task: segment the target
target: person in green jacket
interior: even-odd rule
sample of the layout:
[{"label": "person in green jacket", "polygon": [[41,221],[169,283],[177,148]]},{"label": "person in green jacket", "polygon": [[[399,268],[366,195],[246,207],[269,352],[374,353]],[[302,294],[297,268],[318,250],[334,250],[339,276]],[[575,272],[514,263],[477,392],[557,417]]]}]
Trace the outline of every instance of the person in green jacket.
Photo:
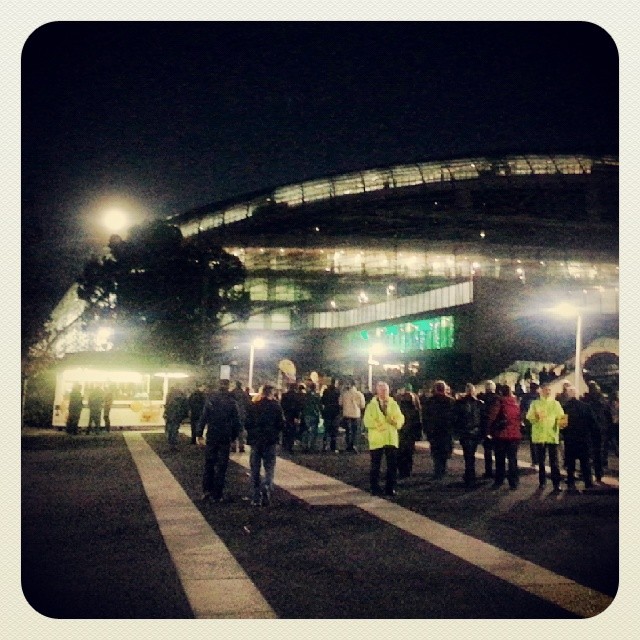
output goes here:
[{"label": "person in green jacket", "polygon": [[370,486],[372,495],[381,495],[382,493],[379,482],[381,464],[383,455],[386,459],[385,495],[393,497],[396,493],[395,489],[397,478],[397,454],[399,443],[399,436],[398,432],[404,424],[405,419],[399,406],[395,399],[390,397],[388,384],[384,382],[378,382],[376,388],[376,396],[370,401],[365,410],[363,421],[368,434],[371,464],[370,469]]},{"label": "person in green jacket", "polygon": [[560,440],[560,429],[564,424],[565,414],[560,402],[552,398],[550,384],[541,384],[540,391],[540,397],[532,402],[526,415],[526,419],[530,421],[532,426],[531,440],[535,447],[539,471],[539,488],[544,488],[546,481],[545,465],[546,451],[548,451],[551,470],[551,478],[555,492],[560,492],[560,472],[558,460],[558,448]]}]

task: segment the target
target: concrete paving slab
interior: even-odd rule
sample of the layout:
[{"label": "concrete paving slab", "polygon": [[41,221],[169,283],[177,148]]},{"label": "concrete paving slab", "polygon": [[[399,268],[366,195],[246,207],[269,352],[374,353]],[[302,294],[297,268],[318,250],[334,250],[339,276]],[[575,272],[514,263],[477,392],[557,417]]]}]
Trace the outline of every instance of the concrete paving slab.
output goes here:
[{"label": "concrete paving slab", "polygon": [[127,432],[124,437],[141,477],[142,483],[156,517],[167,548],[175,565],[184,591],[196,618],[225,618],[229,616],[247,618],[257,615],[261,617],[276,617],[275,613],[226,547],[212,529],[164,464],[139,433]]}]

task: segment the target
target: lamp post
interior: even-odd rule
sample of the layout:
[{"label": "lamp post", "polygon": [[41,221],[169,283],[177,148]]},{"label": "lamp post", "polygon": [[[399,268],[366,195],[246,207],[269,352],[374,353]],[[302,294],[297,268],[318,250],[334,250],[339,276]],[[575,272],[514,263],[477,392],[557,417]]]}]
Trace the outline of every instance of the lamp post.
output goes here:
[{"label": "lamp post", "polygon": [[580,394],[580,383],[582,376],[581,356],[582,346],[582,316],[579,308],[569,303],[561,303],[552,310],[561,316],[570,317],[576,316],[575,360],[574,384],[578,397]]},{"label": "lamp post", "polygon": [[368,385],[369,391],[373,392],[373,366],[379,364],[378,361],[373,359],[374,355],[382,355],[386,349],[382,343],[372,343],[369,350],[368,361]]},{"label": "lamp post", "polygon": [[254,363],[255,349],[263,349],[266,343],[263,338],[258,337],[251,342],[250,349],[249,370],[248,385],[251,392],[252,390]]}]

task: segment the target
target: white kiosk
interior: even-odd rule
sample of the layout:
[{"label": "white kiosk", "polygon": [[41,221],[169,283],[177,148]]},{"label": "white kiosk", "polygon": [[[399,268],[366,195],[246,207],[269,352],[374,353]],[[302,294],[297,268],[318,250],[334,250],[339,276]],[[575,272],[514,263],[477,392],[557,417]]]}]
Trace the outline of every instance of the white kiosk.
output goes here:
[{"label": "white kiosk", "polygon": [[79,424],[80,428],[87,427],[89,418],[88,397],[92,389],[99,387],[105,393],[109,391],[113,398],[110,413],[111,429],[146,428],[164,427],[163,411],[166,399],[172,381],[193,378],[195,372],[186,366],[162,366],[157,363],[141,363],[129,358],[110,353],[92,352],[94,353],[72,354],[64,358],[57,368],[52,424],[54,428],[65,428],[68,415],[69,395],[74,385],[79,384],[83,399],[83,407]]}]

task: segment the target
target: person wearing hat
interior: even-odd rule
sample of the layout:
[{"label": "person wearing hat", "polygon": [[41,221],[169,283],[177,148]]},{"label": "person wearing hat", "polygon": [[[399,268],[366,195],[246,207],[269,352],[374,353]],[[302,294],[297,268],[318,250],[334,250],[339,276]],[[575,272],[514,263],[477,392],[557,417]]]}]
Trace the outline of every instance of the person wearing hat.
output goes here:
[{"label": "person wearing hat", "polygon": [[207,425],[205,460],[202,485],[203,489],[202,500],[210,500],[214,502],[222,502],[231,442],[237,438],[241,425],[238,403],[230,392],[230,382],[226,379],[221,379],[219,385],[219,389],[206,401],[205,406],[197,425],[197,442],[199,446],[205,446],[204,429]]}]

